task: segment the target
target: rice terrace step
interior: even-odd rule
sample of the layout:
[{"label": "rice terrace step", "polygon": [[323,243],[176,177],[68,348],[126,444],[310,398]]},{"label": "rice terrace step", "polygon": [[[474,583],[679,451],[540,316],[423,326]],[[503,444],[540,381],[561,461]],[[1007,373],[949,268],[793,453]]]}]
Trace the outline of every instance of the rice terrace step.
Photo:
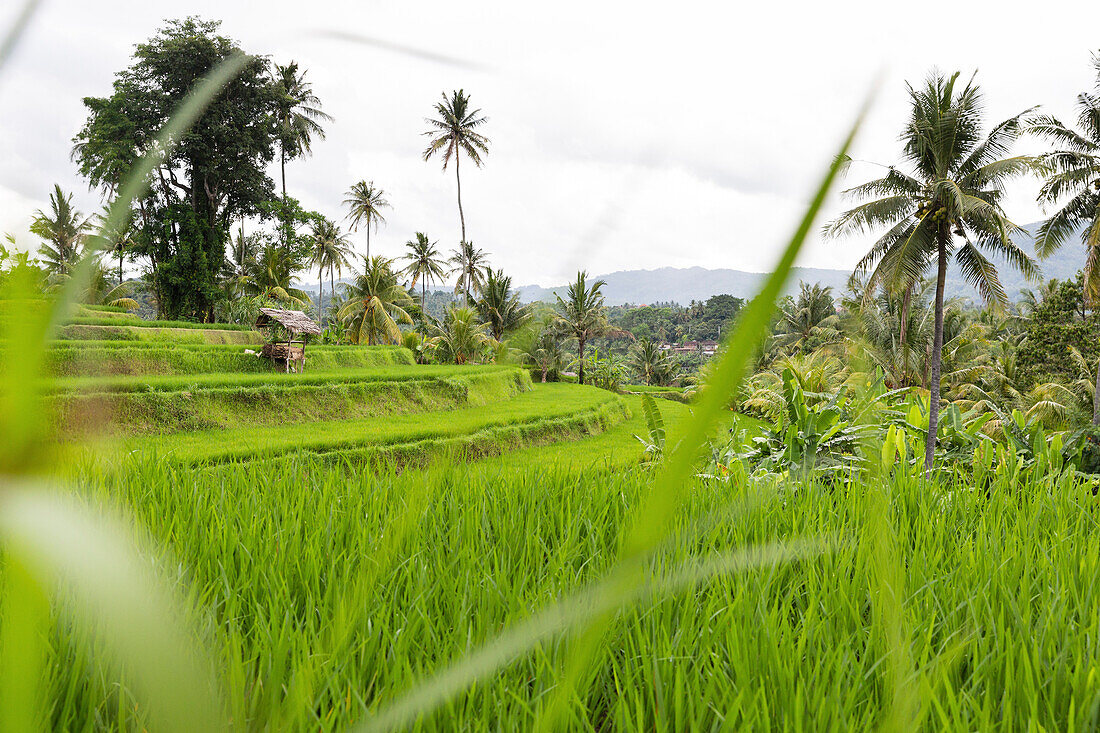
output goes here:
[{"label": "rice terrace step", "polygon": [[115,444],[121,455],[138,452],[186,464],[212,464],[274,458],[288,454],[309,453],[330,462],[360,461],[381,458],[405,462],[423,453],[454,449],[470,455],[495,454],[503,447],[518,447],[529,443],[599,433],[631,415],[622,397],[594,388],[563,384],[539,384],[529,391],[503,402],[459,410],[388,416],[384,421],[373,418],[188,432],[128,439]]},{"label": "rice terrace step", "polygon": [[375,367],[294,374],[279,373],[88,377],[57,379],[49,403],[55,409],[64,438],[95,438],[108,434],[145,435],[220,428],[374,418],[397,414],[447,410],[498,403],[532,388],[527,371],[515,367],[488,365],[472,366]]}]

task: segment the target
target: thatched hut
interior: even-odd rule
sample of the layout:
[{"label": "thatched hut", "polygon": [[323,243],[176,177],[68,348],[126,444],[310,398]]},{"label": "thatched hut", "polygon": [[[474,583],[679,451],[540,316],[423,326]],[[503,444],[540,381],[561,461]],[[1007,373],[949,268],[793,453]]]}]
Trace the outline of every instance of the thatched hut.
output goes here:
[{"label": "thatched hut", "polygon": [[[303,312],[273,308],[262,308],[254,326],[259,330],[269,335],[260,355],[271,359],[273,365],[283,361],[286,372],[290,373],[292,362],[297,364],[296,371],[304,372],[304,358],[305,346],[310,336],[321,334],[323,329]],[[281,337],[284,332],[286,336],[285,340]]]}]

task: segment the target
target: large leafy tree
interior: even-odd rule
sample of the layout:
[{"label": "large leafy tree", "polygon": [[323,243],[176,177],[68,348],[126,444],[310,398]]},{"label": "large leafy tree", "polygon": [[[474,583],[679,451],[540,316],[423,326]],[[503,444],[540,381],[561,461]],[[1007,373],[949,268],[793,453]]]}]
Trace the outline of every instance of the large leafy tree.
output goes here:
[{"label": "large leafy tree", "polygon": [[310,240],[311,241],[310,266],[317,268],[319,273],[319,285],[317,307],[323,328],[325,320],[323,282],[324,272],[328,270],[331,276],[333,268],[338,266],[342,268],[350,265],[351,246],[347,237],[334,222],[322,219],[313,224]]},{"label": "large leafy tree", "polygon": [[519,293],[511,288],[512,279],[501,271],[486,268],[485,277],[480,296],[475,303],[478,314],[487,325],[492,336],[496,341],[501,341],[506,333],[522,325],[531,316],[531,309],[519,302]]},{"label": "large leafy tree", "polygon": [[441,280],[446,277],[447,271],[441,254],[437,249],[438,242],[432,242],[424,232],[416,232],[415,239],[405,242],[408,253],[404,258],[408,265],[403,269],[403,274],[411,278],[410,288],[415,289],[418,282],[421,286],[421,310],[426,316],[427,310],[426,290],[433,281]]},{"label": "large leafy tree", "polygon": [[[1097,73],[1097,81],[1093,91],[1078,95],[1076,107],[1078,130],[1073,129],[1052,116],[1038,116],[1029,127],[1030,131],[1046,139],[1060,148],[1041,157],[1046,180],[1039,193],[1039,201],[1046,206],[1059,208],[1041,225],[1036,238],[1036,252],[1041,257],[1047,257],[1077,235],[1087,252],[1083,274],[1084,302],[1095,307],[1100,300],[1100,53],[1092,57]],[[1095,377],[1094,403],[1092,423],[1100,426],[1100,362]]]},{"label": "large leafy tree", "polygon": [[857,272],[870,270],[870,287],[883,283],[894,292],[907,292],[931,267],[936,273],[934,336],[929,378],[931,395],[925,458],[926,471],[933,467],[940,406],[940,382],[943,341],[944,291],[949,258],[954,258],[966,280],[976,287],[986,302],[1008,303],[994,263],[987,255],[997,256],[1030,277],[1038,276],[1037,266],[1009,237],[1020,229],[1008,219],[1001,206],[1006,180],[1034,169],[1035,160],[1027,156],[1005,157],[1021,130],[1022,113],[997,124],[983,137],[983,100],[975,80],[960,85],[958,73],[948,77],[934,71],[921,87],[909,86],[910,118],[902,134],[903,166],[890,166],[885,176],[846,191],[848,196],[866,201],[840,216],[827,230],[833,235],[886,229],[857,267]]},{"label": "large leafy tree", "polygon": [[606,283],[602,280],[597,280],[589,284],[586,271],[579,271],[575,281],[568,286],[565,299],[555,293],[556,300],[554,322],[559,332],[577,341],[578,349],[578,382],[583,385],[585,381],[585,345],[590,339],[603,335],[610,330],[602,290]]},{"label": "large leafy tree", "polygon": [[65,194],[59,185],[55,185],[54,190],[50,195],[50,206],[48,211],[38,210],[35,215],[30,228],[31,232],[46,241],[38,249],[43,263],[52,274],[68,274],[80,257],[90,228],[90,220],[72,205],[72,194]]},{"label": "large leafy tree", "polygon": [[461,242],[467,241],[461,194],[460,159],[463,152],[480,168],[482,164],[482,156],[487,154],[490,140],[478,131],[487,122],[487,118],[481,115],[481,109],[470,109],[469,98],[462,90],[453,91],[449,100],[444,93],[442,99],[435,107],[436,118],[425,118],[431,129],[422,134],[432,139],[423,154],[425,162],[437,154],[442,154],[442,164],[444,172],[453,158],[455,165],[458,209],[460,214]]},{"label": "large leafy tree", "polygon": [[480,294],[484,285],[486,274],[489,268],[487,264],[488,256],[483,250],[476,248],[472,242],[462,241],[453,252],[449,262],[452,266],[452,272],[458,275],[455,286],[454,293],[463,295],[464,301],[464,307],[469,307],[471,295]]},{"label": "large leafy tree", "polygon": [[385,219],[382,213],[382,209],[391,208],[383,189],[376,187],[373,181],[359,181],[351,187],[345,195],[344,203],[349,209],[348,219],[350,219],[352,231],[357,231],[361,225],[365,227],[367,236],[366,259],[370,260],[370,236],[372,227],[376,232],[380,223],[384,225]]},{"label": "large leafy tree", "polygon": [[[266,172],[279,138],[277,111],[281,97],[263,58],[251,57],[239,73],[223,87],[185,134],[179,135],[163,160],[149,175],[149,194],[136,203],[144,233],[141,253],[150,259],[152,285],[162,310],[171,317],[208,318],[220,293],[218,275],[223,269],[231,220],[258,213],[259,204],[272,198],[274,184]],[[157,135],[198,82],[219,64],[241,50],[234,41],[218,34],[219,23],[190,18],[168,22],[154,37],[136,47],[132,65],[117,74],[110,97],[84,99],[89,116],[75,140],[74,158],[92,186],[111,192],[121,184],[137,160],[155,148]]]},{"label": "large leafy tree", "polygon": [[402,338],[399,324],[412,324],[413,320],[407,310],[416,304],[398,281],[390,260],[379,256],[365,260],[363,273],[345,287],[345,299],[336,316],[348,323],[352,343],[367,344],[400,343]]}]

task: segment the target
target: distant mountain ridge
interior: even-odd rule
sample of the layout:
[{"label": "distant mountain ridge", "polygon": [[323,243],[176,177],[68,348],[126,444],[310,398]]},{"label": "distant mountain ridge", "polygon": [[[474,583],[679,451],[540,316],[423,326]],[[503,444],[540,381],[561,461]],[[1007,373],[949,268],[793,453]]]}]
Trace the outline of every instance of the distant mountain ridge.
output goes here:
[{"label": "distant mountain ridge", "polygon": [[[608,305],[645,304],[660,302],[674,302],[685,305],[693,301],[704,301],[711,296],[724,293],[744,298],[755,296],[767,274],[730,269],[711,269],[697,266],[689,268],[664,267],[652,270],[618,271],[593,277],[605,280],[607,284],[604,289],[605,301]],[[1043,279],[1057,278],[1061,280],[1073,278],[1086,262],[1084,248],[1076,235],[1049,259],[1039,263]],[[795,267],[792,272],[787,291],[796,292],[800,281],[831,286],[837,294],[846,289],[850,271],[832,269]],[[1019,290],[1035,286],[1001,260],[995,259],[1002,284],[1011,300],[1019,299]],[[977,291],[966,283],[954,262],[950,264],[947,288],[947,297],[966,297],[979,301]],[[554,301],[554,290],[564,294],[566,285],[546,288],[535,285],[518,287],[523,302]],[[1024,232],[1013,238],[1015,243],[1030,254],[1034,252],[1034,236],[1040,224],[1035,223],[1023,226]]]}]

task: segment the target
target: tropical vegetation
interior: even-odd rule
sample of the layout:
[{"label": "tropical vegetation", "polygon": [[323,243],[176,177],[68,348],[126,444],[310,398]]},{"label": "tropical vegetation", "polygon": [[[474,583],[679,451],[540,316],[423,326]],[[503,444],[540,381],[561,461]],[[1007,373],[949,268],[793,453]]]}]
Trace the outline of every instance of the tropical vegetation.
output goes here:
[{"label": "tropical vegetation", "polygon": [[[455,167],[461,230],[437,242],[408,223],[405,202],[357,171],[345,201],[350,232],[337,225],[337,200],[310,211],[286,191],[286,163],[306,157],[331,123],[302,66],[246,53],[214,23],[192,18],[167,22],[116,76],[109,97],[89,97],[72,158],[106,206],[88,219],[59,184],[33,218],[31,250],[12,234],[0,245],[0,582],[0,726],[5,730],[694,729],[1094,729],[1100,686],[1094,667],[1097,538],[1093,514],[1100,483],[1100,318],[1097,294],[1100,87],[1079,97],[1074,128],[1032,108],[989,127],[977,79],[936,72],[910,88],[899,162],[847,191],[854,202],[825,232],[876,238],[845,287],[798,281],[794,266],[839,179],[857,176],[856,123],[828,167],[778,263],[749,300],[723,293],[695,302],[608,305],[612,288],[583,269],[548,302],[526,303],[507,272],[508,245],[493,243],[494,258],[467,238],[458,169],[461,156],[480,166],[488,150],[485,116],[458,90],[436,105],[424,157]],[[1037,231],[1038,258],[1079,242],[1087,265],[1073,278],[1044,279],[1008,209],[1007,181],[1036,174],[1048,218]],[[256,331],[257,313],[272,306],[309,335]],[[1004,266],[1034,280],[1017,298],[1001,284]],[[1011,153],[1023,133],[1055,148],[1035,156]],[[949,297],[956,271],[978,298]]]}]

